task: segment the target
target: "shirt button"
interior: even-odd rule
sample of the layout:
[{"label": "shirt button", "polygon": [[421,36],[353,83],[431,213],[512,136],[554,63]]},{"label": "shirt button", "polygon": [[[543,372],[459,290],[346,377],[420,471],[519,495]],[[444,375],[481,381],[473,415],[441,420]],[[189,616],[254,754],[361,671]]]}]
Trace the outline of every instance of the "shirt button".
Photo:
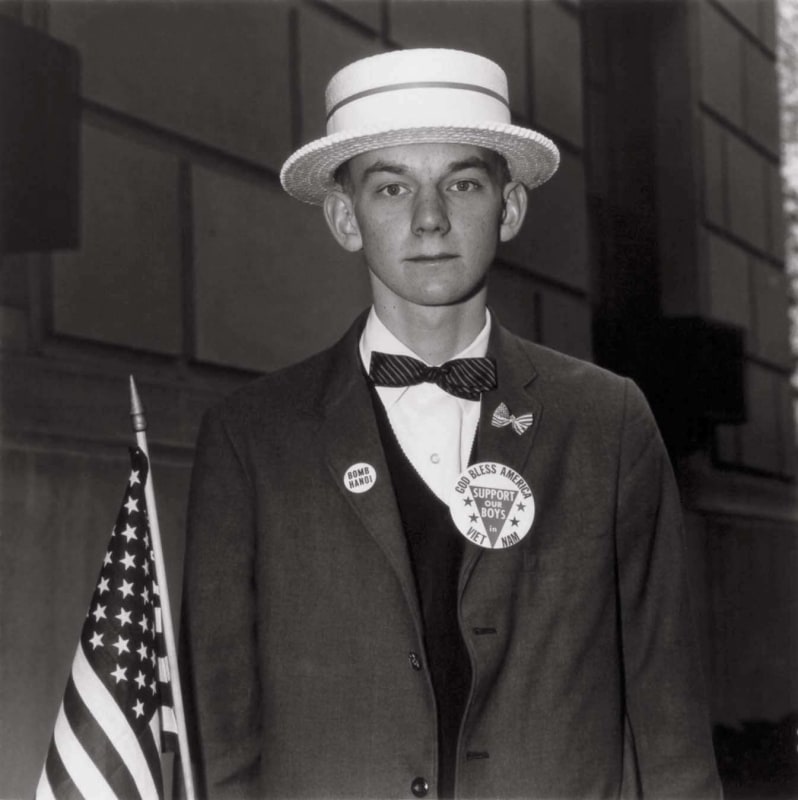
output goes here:
[{"label": "shirt button", "polygon": [[432,453],[430,457],[430,461],[434,464],[436,464],[440,463],[440,455],[437,453]]},{"label": "shirt button", "polygon": [[416,777],[411,784],[411,790],[414,796],[418,798],[423,798],[428,794],[429,786],[427,780],[422,777]]},{"label": "shirt button", "polygon": [[422,666],[419,658],[416,652],[410,651],[408,655],[409,661],[413,669],[417,671],[421,670]]}]

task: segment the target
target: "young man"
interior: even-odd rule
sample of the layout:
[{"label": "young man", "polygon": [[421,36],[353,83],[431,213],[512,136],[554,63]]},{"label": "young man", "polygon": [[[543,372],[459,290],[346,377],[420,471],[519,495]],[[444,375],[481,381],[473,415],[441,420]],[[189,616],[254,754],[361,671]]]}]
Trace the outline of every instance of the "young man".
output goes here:
[{"label": "young man", "polygon": [[527,210],[527,192],[556,171],[558,151],[546,137],[510,124],[505,76],[497,64],[456,51],[410,50],[365,59],[338,72],[327,89],[328,136],[301,149],[286,162],[281,177],[289,194],[321,205],[337,243],[363,255],[373,291],[373,306],[331,350],[255,382],[206,415],[198,446],[191,499],[183,621],[184,665],[199,783],[208,796],[386,798],[390,797],[537,798],[633,796],[685,798],[719,796],[701,675],[690,619],[679,501],[665,451],[645,401],[632,382],[512,336],[486,309],[486,278],[498,243],[517,235]]}]

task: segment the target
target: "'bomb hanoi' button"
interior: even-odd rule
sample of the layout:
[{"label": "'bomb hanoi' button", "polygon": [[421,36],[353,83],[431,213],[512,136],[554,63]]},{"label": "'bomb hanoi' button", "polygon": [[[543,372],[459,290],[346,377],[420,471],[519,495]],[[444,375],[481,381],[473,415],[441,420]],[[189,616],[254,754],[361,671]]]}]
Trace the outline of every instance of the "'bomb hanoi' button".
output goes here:
[{"label": "'bomb hanoi' button", "polygon": [[367,463],[360,462],[352,465],[345,471],[343,478],[344,485],[350,492],[357,493],[362,493],[370,490],[376,481],[377,475],[375,468]]}]

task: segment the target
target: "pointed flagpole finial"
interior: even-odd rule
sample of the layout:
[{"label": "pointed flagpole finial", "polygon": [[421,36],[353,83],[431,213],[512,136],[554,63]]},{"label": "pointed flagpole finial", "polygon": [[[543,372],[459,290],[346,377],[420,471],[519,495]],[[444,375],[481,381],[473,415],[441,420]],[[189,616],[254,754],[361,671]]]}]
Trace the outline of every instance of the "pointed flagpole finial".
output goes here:
[{"label": "pointed flagpole finial", "polygon": [[131,408],[130,412],[133,428],[135,432],[145,431],[147,427],[146,419],[143,406],[138,393],[132,373],[129,377]]}]

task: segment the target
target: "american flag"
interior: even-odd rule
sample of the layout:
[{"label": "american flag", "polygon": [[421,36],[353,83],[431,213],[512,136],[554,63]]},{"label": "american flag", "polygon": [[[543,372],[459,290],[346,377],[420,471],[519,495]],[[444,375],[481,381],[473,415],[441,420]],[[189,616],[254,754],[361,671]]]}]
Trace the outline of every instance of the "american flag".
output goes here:
[{"label": "american flag", "polygon": [[177,741],[168,663],[162,630],[159,588],[156,579],[144,491],[148,468],[147,457],[140,448],[131,448],[131,475],[90,604],[36,794],[37,800],[47,798],[162,798],[164,794],[160,755],[163,750],[176,750]]}]

